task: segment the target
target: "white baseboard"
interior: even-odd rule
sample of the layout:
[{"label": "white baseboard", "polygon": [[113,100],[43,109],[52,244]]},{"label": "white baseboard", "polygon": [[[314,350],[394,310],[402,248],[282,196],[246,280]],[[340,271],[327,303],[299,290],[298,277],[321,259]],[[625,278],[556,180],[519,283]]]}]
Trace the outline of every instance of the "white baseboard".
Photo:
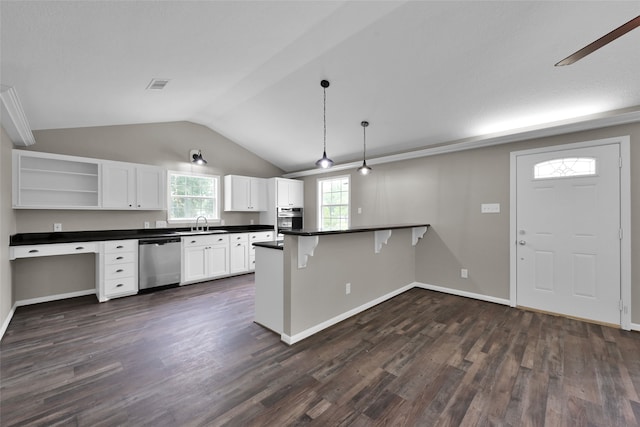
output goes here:
[{"label": "white baseboard", "polygon": [[0,341],[4,335],[15,312],[16,306],[17,308],[17,303],[14,303],[8,315],[3,323],[1,328],[0,331]]},{"label": "white baseboard", "polygon": [[630,326],[630,330],[633,331],[640,331],[640,324],[636,323],[631,323]]},{"label": "white baseboard", "polygon": [[450,294],[479,300],[489,302],[495,303],[503,305],[510,305],[510,300],[508,299],[494,297],[486,295],[469,292],[450,288],[421,283],[415,283],[415,286],[419,288],[441,292]]},{"label": "white baseboard", "polygon": [[85,290],[67,293],[29,299],[16,301],[15,305],[16,307],[29,305],[47,302],[76,297],[96,294],[95,289],[89,289]]},{"label": "white baseboard", "polygon": [[412,283],[407,285],[373,300],[364,304],[339,315],[314,326],[292,336],[281,334],[281,340],[289,345],[296,343],[320,331],[336,324],[350,317],[368,309],[387,300],[407,291],[415,287],[417,283]]}]

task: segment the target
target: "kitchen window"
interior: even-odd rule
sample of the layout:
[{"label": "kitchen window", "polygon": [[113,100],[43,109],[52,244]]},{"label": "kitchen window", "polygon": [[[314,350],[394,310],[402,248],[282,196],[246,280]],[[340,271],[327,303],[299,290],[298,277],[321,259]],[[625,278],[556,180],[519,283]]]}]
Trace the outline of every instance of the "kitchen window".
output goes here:
[{"label": "kitchen window", "polygon": [[320,230],[339,230],[349,228],[350,196],[350,184],[349,176],[341,176],[318,180],[318,191],[319,199],[318,204],[319,208],[318,215],[318,222]]},{"label": "kitchen window", "polygon": [[182,222],[193,221],[200,216],[204,216],[209,221],[216,221],[220,219],[219,196],[219,176],[193,174],[181,172],[170,172],[169,173],[168,221],[173,222]]}]

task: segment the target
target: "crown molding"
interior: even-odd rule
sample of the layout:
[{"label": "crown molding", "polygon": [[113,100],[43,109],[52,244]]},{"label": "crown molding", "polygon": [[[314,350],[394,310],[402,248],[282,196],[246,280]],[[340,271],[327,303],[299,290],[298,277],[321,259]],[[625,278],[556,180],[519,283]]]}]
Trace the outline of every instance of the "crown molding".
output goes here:
[{"label": "crown molding", "polygon": [[[370,166],[430,156],[467,150],[540,138],[631,123],[640,122],[640,106],[627,108],[571,119],[509,131],[468,138],[435,147],[367,159],[367,164]],[[295,178],[322,174],[351,169],[357,169],[363,161],[358,161],[335,165],[328,169],[312,169],[283,174],[284,178]]]},{"label": "crown molding", "polygon": [[27,146],[35,144],[35,139],[28,122],[17,94],[14,88],[10,86],[0,85],[0,97],[2,106],[1,113],[1,120],[2,126],[9,136],[14,145]]}]

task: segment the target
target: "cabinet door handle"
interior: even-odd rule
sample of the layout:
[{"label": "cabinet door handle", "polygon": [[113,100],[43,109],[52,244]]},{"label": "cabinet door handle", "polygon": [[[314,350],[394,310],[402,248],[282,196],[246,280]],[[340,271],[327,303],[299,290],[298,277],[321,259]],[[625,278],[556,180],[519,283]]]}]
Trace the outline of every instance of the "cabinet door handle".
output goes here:
[{"label": "cabinet door handle", "polygon": [[196,243],[196,242],[197,241],[193,240],[189,243],[193,244]]},{"label": "cabinet door handle", "polygon": [[81,246],[78,247],[76,247],[76,250],[82,250],[85,248]]},{"label": "cabinet door handle", "polygon": [[120,245],[119,245],[115,248],[117,249],[121,249],[125,247],[121,245]]},{"label": "cabinet door handle", "polygon": [[224,240],[221,238],[218,239],[219,242]]},{"label": "cabinet door handle", "polygon": [[119,256],[115,259],[117,260],[121,260],[125,258],[121,256],[120,256]]},{"label": "cabinet door handle", "polygon": [[29,250],[29,253],[37,253],[40,251],[36,249],[31,249],[33,250]]},{"label": "cabinet door handle", "polygon": [[242,246],[242,244],[240,243],[238,243],[237,246]]},{"label": "cabinet door handle", "polygon": [[125,270],[121,269],[119,269],[115,271],[117,272],[115,273],[121,273]]},{"label": "cabinet door handle", "polygon": [[120,283],[115,286],[118,288],[124,286],[124,284]]}]

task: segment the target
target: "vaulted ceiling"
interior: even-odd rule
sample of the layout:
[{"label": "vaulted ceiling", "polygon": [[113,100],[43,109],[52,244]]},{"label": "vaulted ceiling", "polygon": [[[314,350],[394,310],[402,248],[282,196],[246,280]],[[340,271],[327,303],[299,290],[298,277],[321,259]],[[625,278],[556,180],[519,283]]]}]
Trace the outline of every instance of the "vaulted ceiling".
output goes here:
[{"label": "vaulted ceiling", "polygon": [[[362,120],[368,120],[367,152],[374,157],[491,135],[514,133],[531,126],[542,126],[640,108],[640,29],[634,30],[571,66],[553,67],[556,62],[640,14],[640,2],[506,1],[205,1],[1,1],[1,83],[16,88],[32,130],[43,129],[162,122],[186,120],[205,125],[287,171],[310,169],[323,151],[323,94],[320,81],[327,78],[327,153],[338,163],[358,160],[362,154]],[[145,90],[152,78],[171,79],[163,91]]]}]

